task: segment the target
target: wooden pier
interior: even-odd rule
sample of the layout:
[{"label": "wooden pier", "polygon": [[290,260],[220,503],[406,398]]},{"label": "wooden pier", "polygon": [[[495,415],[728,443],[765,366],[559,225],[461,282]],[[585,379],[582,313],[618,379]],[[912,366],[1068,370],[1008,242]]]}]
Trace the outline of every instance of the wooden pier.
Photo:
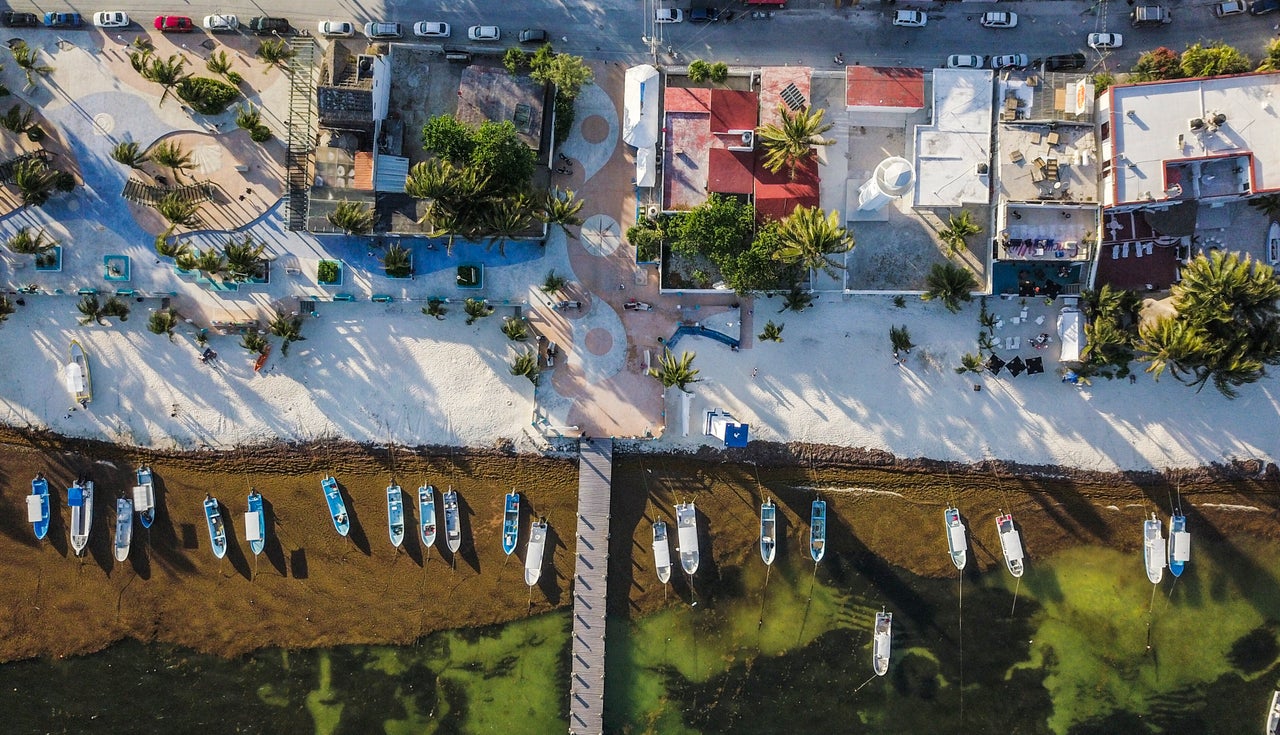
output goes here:
[{"label": "wooden pier", "polygon": [[579,487],[576,544],[576,568],[572,588],[574,599],[571,694],[569,732],[573,735],[600,735],[603,731],[605,669],[606,611],[612,456],[612,439],[597,439],[580,443]]}]

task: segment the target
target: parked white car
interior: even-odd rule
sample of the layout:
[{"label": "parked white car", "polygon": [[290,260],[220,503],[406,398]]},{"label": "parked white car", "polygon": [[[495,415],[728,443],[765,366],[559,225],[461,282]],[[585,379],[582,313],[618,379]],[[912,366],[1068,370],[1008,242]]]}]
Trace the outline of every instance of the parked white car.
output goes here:
[{"label": "parked white car", "polygon": [[1221,2],[1214,6],[1214,15],[1220,18],[1241,14],[1245,13],[1246,7],[1243,0],[1228,0],[1225,2]]},{"label": "parked white car", "polygon": [[449,23],[437,22],[419,21],[413,26],[414,35],[419,37],[434,38],[448,38],[451,34],[451,28]]},{"label": "parked white car", "polygon": [[946,68],[973,69],[980,69],[984,68],[985,62],[985,57],[980,55],[967,55],[953,54],[948,57],[946,64]]},{"label": "parked white car", "polygon": [[1005,55],[992,56],[990,59],[990,68],[994,69],[1015,68],[1025,68],[1029,63],[1029,56],[1026,54],[1009,54]]},{"label": "parked white car", "polygon": [[981,25],[986,28],[1009,29],[1016,27],[1018,23],[1018,18],[1016,13],[1008,12],[988,12],[983,14],[980,20]]},{"label": "parked white car", "polygon": [[1123,44],[1123,37],[1121,34],[1109,33],[1092,33],[1087,36],[1087,43],[1090,48],[1101,50],[1105,50],[1121,48]]},{"label": "parked white car", "polygon": [[895,12],[892,23],[895,26],[917,28],[921,28],[927,26],[927,13],[922,11],[914,10],[899,10]]},{"label": "parked white car", "polygon": [[371,40],[387,40],[400,38],[402,35],[402,28],[401,24],[393,22],[370,22],[365,24],[364,29],[364,35]]},{"label": "parked white car", "polygon": [[350,37],[354,35],[355,29],[354,25],[350,22],[330,21],[320,21],[317,25],[317,33],[322,37]]},{"label": "parked white car", "polygon": [[222,32],[232,32],[238,29],[239,23],[237,16],[225,14],[215,14],[204,17],[202,23],[202,27],[207,31],[215,33]]},{"label": "parked white car", "polygon": [[501,36],[501,32],[499,26],[488,25],[486,26],[479,25],[468,28],[468,39],[472,41],[481,42],[496,42],[500,40]]},{"label": "parked white car", "polygon": [[684,19],[682,10],[674,8],[658,8],[655,12],[655,23],[663,24],[668,23],[680,23]]},{"label": "parked white car", "polygon": [[130,18],[126,13],[117,11],[96,12],[93,17],[93,23],[96,27],[105,28],[121,28],[130,25]]}]

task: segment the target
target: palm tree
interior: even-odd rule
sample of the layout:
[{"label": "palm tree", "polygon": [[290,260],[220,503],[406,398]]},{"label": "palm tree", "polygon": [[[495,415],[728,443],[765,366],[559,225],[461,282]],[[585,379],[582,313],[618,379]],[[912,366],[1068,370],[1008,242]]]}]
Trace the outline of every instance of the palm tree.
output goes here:
[{"label": "palm tree", "polygon": [[268,67],[284,64],[296,56],[296,52],[282,39],[268,39],[261,42],[256,54]]},{"label": "palm tree", "polygon": [[152,312],[149,318],[148,325],[148,330],[155,334],[160,335],[162,334],[168,337],[169,341],[173,341],[173,331],[179,322],[179,317],[175,309],[170,308],[166,309],[160,309]]},{"label": "palm tree", "polygon": [[429,298],[427,306],[422,308],[422,314],[432,316],[439,320],[443,320],[447,312],[447,308],[445,308],[443,300],[438,298]]},{"label": "palm tree", "polygon": [[223,273],[227,268],[226,260],[222,252],[212,246],[202,251],[195,256],[194,269],[204,274],[207,278],[211,279]]},{"label": "palm tree", "polygon": [[269,342],[265,337],[254,331],[250,331],[242,336],[240,346],[250,353],[260,355],[266,354],[269,347]]},{"label": "palm tree", "polygon": [[1134,359],[1133,345],[1135,340],[1131,332],[1121,327],[1118,319],[1107,316],[1096,316],[1091,320],[1086,322],[1084,326],[1085,344],[1080,354],[1082,361],[1091,362],[1100,366],[1111,365],[1123,367]]},{"label": "palm tree", "polygon": [[1179,314],[1185,314],[1193,321],[1204,323],[1215,335],[1239,326],[1253,328],[1280,315],[1276,300],[1280,298],[1280,283],[1276,282],[1273,268],[1237,254],[1214,250],[1191,261],[1182,269],[1182,280],[1171,288],[1173,303]]},{"label": "palm tree", "polygon": [[511,374],[515,376],[523,376],[527,378],[536,386],[538,383],[540,372],[537,353],[532,350],[528,350],[518,353],[514,358],[509,369]]},{"label": "palm tree", "polygon": [[900,352],[905,353],[909,353],[915,346],[911,340],[909,332],[907,327],[904,325],[900,327],[896,326],[891,326],[889,334],[892,348],[895,354]]},{"label": "palm tree", "polygon": [[212,73],[222,76],[226,76],[231,69],[232,65],[232,61],[228,56],[224,50],[219,50],[210,55],[206,62],[206,68]]},{"label": "palm tree", "polygon": [[299,341],[306,339],[301,335],[302,320],[300,316],[286,315],[282,310],[276,310],[275,315],[269,325],[269,329],[272,334],[283,339],[281,354],[287,356],[289,347],[292,342]]},{"label": "palm tree", "polygon": [[155,145],[151,153],[151,159],[158,165],[169,168],[177,180],[180,176],[180,172],[193,167],[191,156],[179,143],[172,141],[163,141]]},{"label": "palm tree", "polygon": [[820,270],[833,277],[846,266],[832,259],[833,255],[846,253],[854,247],[853,237],[839,223],[838,213],[834,210],[826,216],[820,208],[797,206],[790,216],[780,223],[778,231],[780,246],[774,253],[774,259],[788,263],[797,263],[811,271]]},{"label": "palm tree", "polygon": [[111,153],[111,157],[116,161],[133,169],[141,169],[143,164],[149,161],[150,157],[141,151],[139,143],[135,141],[122,141],[114,146]]},{"label": "palm tree", "polygon": [[665,388],[676,387],[682,391],[686,392],[686,386],[701,381],[697,376],[700,371],[691,366],[697,353],[683,352],[678,358],[669,350],[665,350],[659,361],[659,365],[648,370],[649,375],[659,380]]},{"label": "palm tree", "polygon": [[1248,204],[1260,210],[1264,215],[1270,219],[1275,219],[1280,216],[1280,194],[1269,194],[1255,197],[1248,200]]},{"label": "palm tree", "polygon": [[811,305],[813,301],[812,294],[802,289],[799,284],[793,284],[789,293],[784,297],[783,306],[778,313],[782,313],[788,310],[800,312]]},{"label": "palm tree", "polygon": [[500,255],[505,255],[505,243],[527,230],[533,219],[533,212],[527,197],[521,194],[514,197],[500,200],[493,204],[485,220],[485,225],[489,233],[489,245],[496,245]]},{"label": "palm tree", "polygon": [[464,312],[468,317],[466,321],[466,325],[471,325],[478,319],[491,315],[495,309],[490,306],[483,299],[469,298],[464,303]]},{"label": "palm tree", "polygon": [[405,187],[406,193],[411,197],[428,200],[450,199],[457,191],[459,171],[445,158],[434,158],[427,161],[416,164],[409,170]]},{"label": "palm tree", "polygon": [[[1146,353],[1138,359],[1149,363],[1146,371],[1157,380],[1167,369],[1176,379],[1183,380],[1183,376],[1194,376],[1206,350],[1205,334],[1189,321],[1171,317],[1164,317],[1141,325],[1139,330],[1140,348]],[[1203,385],[1204,380],[1194,381]]]},{"label": "palm tree", "polygon": [[328,222],[349,235],[363,235],[372,231],[376,220],[374,206],[345,200],[338,203],[337,207],[327,215]]},{"label": "palm tree", "polygon": [[84,295],[77,305],[77,310],[84,316],[78,321],[82,325],[87,325],[101,322],[102,312],[101,304],[95,294]]},{"label": "palm tree", "polygon": [[235,121],[238,128],[248,131],[251,131],[262,125],[260,110],[250,103],[243,106],[238,107]]},{"label": "palm tree", "polygon": [[966,247],[968,237],[981,232],[981,226],[974,222],[969,211],[964,209],[958,217],[948,214],[948,226],[939,233],[940,238],[948,245],[952,253],[957,253]]},{"label": "palm tree", "polygon": [[15,312],[15,307],[12,301],[4,294],[0,294],[0,324],[7,320],[7,318]]},{"label": "palm tree", "polygon": [[267,247],[265,243],[256,242],[251,235],[245,235],[241,241],[230,240],[223,250],[222,255],[225,259],[225,269],[230,281],[238,283],[261,278],[267,259],[263,257]]},{"label": "palm tree", "polygon": [[547,294],[553,294],[561,290],[568,285],[569,280],[558,274],[552,268],[547,274],[541,287],[541,291]]},{"label": "palm tree", "polygon": [[29,206],[40,206],[47,202],[57,189],[61,172],[48,167],[42,159],[33,158],[21,161],[14,166],[12,175],[14,184],[17,188],[24,207]]},{"label": "palm tree", "polygon": [[28,132],[33,126],[34,112],[29,108],[25,108],[18,104],[13,104],[4,115],[0,115],[0,127],[20,135]]},{"label": "palm tree", "polygon": [[806,161],[813,153],[813,147],[831,145],[835,141],[822,138],[822,134],[832,129],[835,125],[823,122],[824,110],[807,108],[792,112],[785,106],[779,105],[781,124],[771,123],[757,128],[756,135],[765,152],[764,164],[769,171],[776,173],[787,167],[790,171],[790,177],[794,180],[798,166]]},{"label": "palm tree", "polygon": [[968,372],[975,373],[981,373],[984,368],[984,363],[980,354],[966,353],[961,357],[961,365],[955,368],[956,374],[964,374]]},{"label": "palm tree", "polygon": [[51,238],[47,239],[44,230],[34,230],[24,226],[10,237],[5,244],[8,249],[17,254],[42,255],[53,249],[59,243]]},{"label": "palm tree", "polygon": [[199,261],[193,248],[188,248],[183,250],[174,256],[175,262],[175,267],[185,272],[190,272],[198,270]]},{"label": "palm tree", "polygon": [[178,192],[172,191],[164,195],[155,203],[154,207],[167,221],[176,226],[193,227],[199,223],[197,212],[199,208],[198,204],[182,198]]},{"label": "palm tree", "polygon": [[563,191],[558,188],[545,193],[541,209],[537,214],[538,218],[545,223],[552,226],[558,226],[570,237],[575,237],[568,227],[581,225],[583,220],[578,216],[585,202],[576,198],[575,192],[568,190]]},{"label": "palm tree", "polygon": [[757,336],[761,341],[766,341],[783,342],[781,335],[785,324],[776,324],[771,320],[766,323],[763,329],[762,333]]},{"label": "palm tree", "polygon": [[191,242],[178,239],[170,241],[175,225],[170,225],[165,231],[156,236],[154,246],[157,254],[163,257],[178,259],[184,253],[190,253],[192,249]]},{"label": "palm tree", "polygon": [[112,296],[102,305],[102,316],[107,317],[113,316],[119,318],[122,322],[126,321],[130,312],[130,308],[128,304],[117,296]]},{"label": "palm tree", "polygon": [[382,258],[382,264],[387,276],[393,278],[406,278],[413,274],[411,252],[397,242],[390,245]]},{"label": "palm tree", "polygon": [[154,48],[148,47],[140,47],[136,50],[127,52],[131,65],[135,71],[145,78],[148,78],[148,66],[151,58],[154,52]]},{"label": "palm tree", "polygon": [[527,323],[522,319],[512,317],[508,317],[503,320],[502,329],[503,334],[513,341],[526,341],[529,335]]},{"label": "palm tree", "polygon": [[179,55],[175,54],[163,59],[154,56],[148,53],[145,59],[146,63],[141,73],[143,77],[163,87],[163,93],[158,105],[162,107],[168,96],[177,85],[192,75],[185,72],[186,59]]},{"label": "palm tree", "polygon": [[927,291],[921,296],[924,301],[939,299],[949,312],[958,312],[962,302],[972,301],[971,291],[978,286],[970,270],[949,261],[944,263],[934,263],[926,279]]},{"label": "palm tree", "polygon": [[15,64],[24,72],[28,85],[34,85],[34,74],[44,75],[54,71],[53,67],[40,64],[38,58],[38,52],[30,47],[25,41],[19,40],[12,44],[10,48]]}]

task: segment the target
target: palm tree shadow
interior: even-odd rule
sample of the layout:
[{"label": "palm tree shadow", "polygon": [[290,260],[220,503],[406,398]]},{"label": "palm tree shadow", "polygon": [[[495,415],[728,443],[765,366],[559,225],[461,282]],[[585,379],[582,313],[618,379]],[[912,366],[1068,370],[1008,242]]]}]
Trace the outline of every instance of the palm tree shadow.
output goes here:
[{"label": "palm tree shadow", "polygon": [[356,548],[367,556],[371,556],[371,546],[368,538],[359,519],[350,495],[343,484],[339,482],[337,486],[343,499],[350,526],[349,537]]},{"label": "palm tree shadow", "polygon": [[283,545],[276,530],[276,518],[273,504],[264,496],[262,500],[262,505],[267,538],[265,540],[264,553],[272,567],[280,576],[287,577],[288,573]]}]

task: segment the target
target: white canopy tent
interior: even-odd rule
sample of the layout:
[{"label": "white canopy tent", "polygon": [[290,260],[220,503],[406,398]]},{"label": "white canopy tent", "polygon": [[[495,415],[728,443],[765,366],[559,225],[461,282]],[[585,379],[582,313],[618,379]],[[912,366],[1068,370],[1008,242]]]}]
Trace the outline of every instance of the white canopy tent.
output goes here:
[{"label": "white canopy tent", "polygon": [[1082,314],[1078,309],[1071,307],[1064,307],[1059,314],[1057,321],[1057,329],[1061,346],[1059,362],[1079,362],[1081,351],[1084,345],[1082,329]]},{"label": "white canopy tent", "polygon": [[622,135],[624,142],[636,148],[636,185],[643,187],[653,186],[656,180],[656,147],[660,125],[659,100],[660,86],[660,73],[651,65],[639,65],[626,70],[624,91],[624,115]]}]

